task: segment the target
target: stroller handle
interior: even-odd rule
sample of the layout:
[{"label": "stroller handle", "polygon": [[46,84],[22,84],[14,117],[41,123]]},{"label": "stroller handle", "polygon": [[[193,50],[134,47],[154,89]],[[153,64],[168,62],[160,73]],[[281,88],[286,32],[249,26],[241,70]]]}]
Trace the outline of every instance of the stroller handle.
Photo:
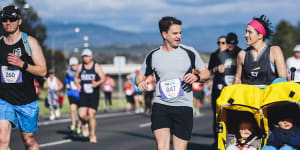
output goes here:
[{"label": "stroller handle", "polygon": [[291,80],[294,81],[296,68],[295,67],[291,67],[290,69],[291,73]]}]

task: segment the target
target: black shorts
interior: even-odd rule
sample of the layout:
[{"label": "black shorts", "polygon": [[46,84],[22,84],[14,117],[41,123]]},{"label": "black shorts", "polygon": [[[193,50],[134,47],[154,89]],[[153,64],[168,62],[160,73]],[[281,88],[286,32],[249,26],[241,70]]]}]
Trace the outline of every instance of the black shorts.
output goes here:
[{"label": "black shorts", "polygon": [[134,96],[133,95],[131,96],[127,96],[126,94],[126,99],[128,103],[133,104],[134,104]]},{"label": "black shorts", "polygon": [[69,102],[70,104],[74,104],[78,105],[79,103],[79,99],[76,99],[76,98],[72,96],[68,96]]},{"label": "black shorts", "polygon": [[204,91],[193,91],[193,96],[196,98],[201,100],[202,101],[203,101],[204,95]]},{"label": "black shorts", "polygon": [[99,106],[99,101],[100,93],[96,93],[90,94],[80,93],[80,96],[79,107],[86,107],[95,109],[97,112],[98,104]]},{"label": "black shorts", "polygon": [[151,127],[152,131],[163,128],[170,128],[172,134],[176,135],[175,136],[184,140],[188,140],[192,137],[191,136],[193,125],[193,110],[191,107],[181,106],[169,106],[157,103],[154,103],[152,110],[151,120],[152,124]]}]

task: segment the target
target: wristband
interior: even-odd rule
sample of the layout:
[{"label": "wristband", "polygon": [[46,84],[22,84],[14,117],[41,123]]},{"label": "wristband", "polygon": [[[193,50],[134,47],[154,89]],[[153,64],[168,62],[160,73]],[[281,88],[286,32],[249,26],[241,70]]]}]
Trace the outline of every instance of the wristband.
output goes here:
[{"label": "wristband", "polygon": [[25,61],[22,67],[22,70],[26,70],[28,67],[28,63],[26,62]]},{"label": "wristband", "polygon": [[197,78],[197,80],[195,81],[200,81],[200,77],[199,74],[195,74]]}]

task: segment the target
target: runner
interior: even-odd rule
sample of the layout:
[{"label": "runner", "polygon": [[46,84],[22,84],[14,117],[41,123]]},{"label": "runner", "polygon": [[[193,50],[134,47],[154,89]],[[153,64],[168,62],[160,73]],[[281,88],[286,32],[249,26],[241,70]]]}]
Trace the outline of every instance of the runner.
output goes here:
[{"label": "runner", "polygon": [[134,101],[134,92],[133,88],[134,84],[131,81],[131,76],[129,75],[127,75],[126,79],[127,77],[127,79],[124,84],[124,88],[127,102],[126,108],[126,112],[128,112],[134,109],[135,106],[133,105],[135,104]]},{"label": "runner", "polygon": [[5,6],[0,15],[3,28],[7,34],[0,39],[0,64],[1,70],[0,93],[0,134],[1,132],[0,141],[0,149],[9,149],[10,138],[12,127],[19,127],[26,149],[34,150],[38,150],[38,144],[34,137],[34,132],[38,131],[37,123],[39,111],[39,106],[37,101],[37,97],[34,85],[34,76],[46,76],[46,62],[41,48],[36,39],[20,31],[19,25],[20,27],[22,20],[20,10],[15,6]]},{"label": "runner", "polygon": [[47,99],[49,106],[50,113],[49,120],[55,120],[56,116],[58,119],[60,116],[60,111],[58,106],[59,92],[63,87],[63,85],[61,81],[56,77],[55,78],[54,72],[49,72],[49,76],[46,81],[47,83],[45,87],[47,89],[48,89],[47,95]]},{"label": "runner", "polygon": [[91,132],[89,139],[90,139],[90,143],[96,143],[97,141],[95,133],[96,127],[96,121],[95,114],[97,110],[99,102],[100,94],[100,84],[102,84],[105,80],[105,75],[100,65],[96,63],[93,59],[92,51],[89,49],[84,49],[81,55],[83,63],[79,65],[78,69],[76,70],[75,77],[75,81],[78,91],[80,91],[79,112],[79,116],[81,120],[84,125],[83,130],[83,134],[84,136],[88,136],[88,132],[89,132],[88,128],[86,124],[89,118],[90,134]]},{"label": "runner", "polygon": [[203,105],[204,93],[204,84],[199,82],[194,82],[192,83],[193,95],[194,105],[193,109],[193,113],[195,117],[201,116],[200,115],[200,107],[201,109]]},{"label": "runner", "polygon": [[235,78],[235,84],[241,83],[246,84],[255,85],[261,88],[263,88],[267,85],[271,84],[277,78],[286,79],[287,75],[285,62],[280,46],[271,46],[266,44],[265,40],[269,38],[272,32],[269,28],[270,24],[269,20],[262,14],[259,19],[255,17],[247,26],[245,36],[247,43],[250,47],[243,51],[240,51],[237,58],[237,70]]},{"label": "runner", "polygon": [[[159,27],[163,40],[164,44],[160,47],[151,51],[146,57],[141,69],[141,73],[137,76],[136,81],[140,90],[145,92],[148,87],[149,78],[146,78],[150,75],[155,75],[156,81],[156,92],[152,109],[151,121],[152,123],[151,127],[156,139],[158,150],[165,150],[170,149],[170,142],[171,134],[172,132],[173,145],[174,149],[186,150],[187,146],[187,143],[191,136],[193,121],[193,97],[191,84],[196,81],[204,82],[209,79],[209,72],[196,50],[190,47],[180,44],[181,36],[181,21],[173,17],[166,16],[159,21]],[[193,69],[199,70],[199,74],[192,75]]]},{"label": "runner", "polygon": [[81,133],[81,123],[80,119],[78,119],[77,126],[76,128],[76,117],[77,113],[76,112],[78,108],[79,100],[80,96],[76,86],[74,80],[75,73],[78,67],[78,59],[75,57],[71,57],[69,60],[69,64],[70,68],[66,71],[65,82],[67,90],[67,95],[69,100],[70,106],[70,111],[72,123],[69,127],[69,128],[71,132],[75,132],[75,130],[78,135]]},{"label": "runner", "polygon": [[147,85],[148,85],[148,87],[144,93],[145,109],[145,114],[150,116],[151,115],[152,101],[154,95],[155,89],[155,85],[156,85],[154,76],[153,75],[149,75],[148,80],[149,81]]},{"label": "runner", "polygon": [[105,111],[107,108],[108,105],[108,109],[111,110],[112,104],[112,93],[114,89],[115,85],[114,79],[112,77],[108,76],[106,76],[106,79],[102,85],[102,88],[104,92],[104,97],[105,99],[104,101]]},{"label": "runner", "polygon": [[[142,90],[141,92],[135,84],[134,84],[133,89],[134,87],[134,95],[135,109],[135,113],[140,114],[138,113],[142,113],[144,112],[144,108],[141,106],[143,101],[143,95]],[[134,81],[136,80],[136,76],[140,74],[140,71],[138,70],[136,70],[135,75],[132,77],[131,82],[133,83],[137,83]]]},{"label": "runner", "polygon": [[300,83],[300,45],[296,45],[294,49],[294,56],[288,58],[286,62],[288,75],[288,79],[290,82],[291,78],[291,68],[294,67],[295,69],[295,74],[294,81]]}]

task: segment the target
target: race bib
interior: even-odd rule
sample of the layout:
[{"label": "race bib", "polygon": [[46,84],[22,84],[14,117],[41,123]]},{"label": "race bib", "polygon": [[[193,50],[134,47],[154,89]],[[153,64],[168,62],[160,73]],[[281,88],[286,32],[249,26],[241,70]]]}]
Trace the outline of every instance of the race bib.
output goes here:
[{"label": "race bib", "polygon": [[125,94],[128,96],[132,96],[134,93],[133,89],[127,89],[126,91],[125,89]]},{"label": "race bib", "polygon": [[76,84],[72,81],[71,80],[70,85],[71,89],[76,90],[77,90],[77,88]]},{"label": "race bib", "polygon": [[22,73],[19,68],[11,66],[1,66],[1,82],[4,83],[22,83]]},{"label": "race bib", "polygon": [[163,99],[169,99],[181,96],[183,96],[184,92],[181,85],[181,80],[179,79],[173,79],[171,80],[162,81],[159,83],[159,87],[162,100]]},{"label": "race bib", "polygon": [[153,85],[152,84],[148,84],[147,87],[147,91],[153,91],[154,89]]},{"label": "race bib", "polygon": [[232,85],[234,81],[235,75],[225,75],[224,80],[225,80],[225,84],[228,85]]},{"label": "race bib", "polygon": [[84,93],[89,94],[93,93],[94,91],[93,92],[94,89],[91,83],[87,83],[83,84],[83,89]]},{"label": "race bib", "polygon": [[109,85],[105,85],[104,87],[104,91],[112,91],[112,87]]}]

